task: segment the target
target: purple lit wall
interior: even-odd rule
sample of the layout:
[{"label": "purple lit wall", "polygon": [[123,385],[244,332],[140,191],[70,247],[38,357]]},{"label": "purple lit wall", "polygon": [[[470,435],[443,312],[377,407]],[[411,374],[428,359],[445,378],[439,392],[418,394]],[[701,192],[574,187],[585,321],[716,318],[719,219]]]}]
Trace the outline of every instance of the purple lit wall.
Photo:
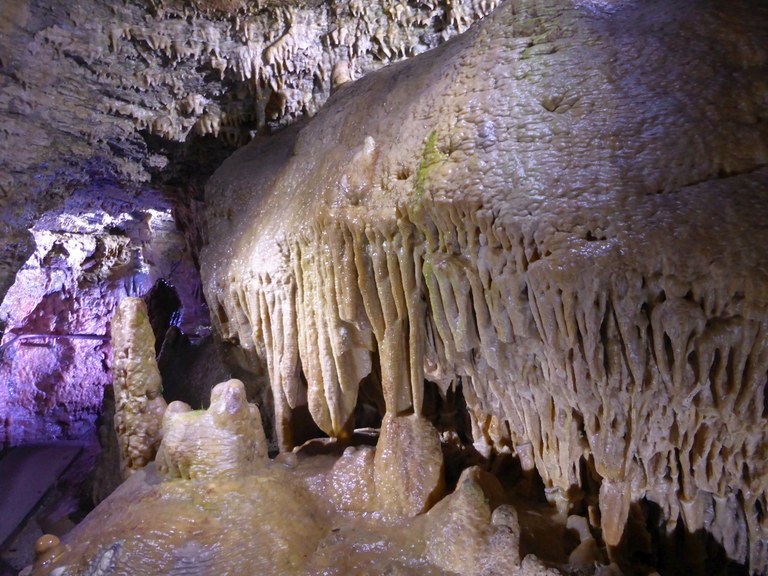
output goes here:
[{"label": "purple lit wall", "polygon": [[160,277],[176,286],[185,313],[180,320],[182,330],[193,331],[205,320],[200,298],[199,280],[183,237],[176,229],[169,204],[154,190],[142,190],[132,195],[108,185],[81,190],[66,201],[61,209],[45,213],[31,229],[35,247],[0,306],[0,319],[5,325],[0,349],[0,445],[13,445],[31,441],[78,437],[93,429],[101,407],[105,387],[111,384],[110,320],[119,300],[128,295],[143,296]]}]

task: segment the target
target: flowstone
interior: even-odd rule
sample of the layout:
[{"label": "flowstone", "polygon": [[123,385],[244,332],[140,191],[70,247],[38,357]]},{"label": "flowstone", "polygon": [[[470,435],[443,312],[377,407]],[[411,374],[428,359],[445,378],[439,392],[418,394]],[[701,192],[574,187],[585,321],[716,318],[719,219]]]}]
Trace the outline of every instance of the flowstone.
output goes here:
[{"label": "flowstone", "polygon": [[340,87],[313,121],[233,154],[208,183],[210,241],[201,258],[205,292],[220,334],[241,346],[271,380],[281,449],[291,449],[292,416],[306,408],[323,432],[342,439],[350,436],[360,385],[373,373],[380,380],[387,416],[422,415],[427,380],[445,395],[460,385],[472,420],[473,442],[495,452],[512,449],[525,469],[535,469],[564,517],[575,510],[586,516],[611,551],[626,545],[634,508],[656,509],[659,520],[642,519],[647,529],[670,537],[681,520],[687,533],[709,533],[728,559],[763,574],[768,570],[766,414],[768,361],[768,115],[765,78],[768,70],[768,9],[756,3],[734,2],[725,10],[703,1],[615,3],[516,0],[507,2],[465,34],[428,53]]},{"label": "flowstone", "polygon": [[[135,472],[62,541],[51,535],[42,536],[36,545],[37,561],[24,574],[60,576],[191,574],[230,574],[341,575],[392,573],[407,576],[478,576],[482,575],[545,576],[550,573],[530,554],[522,562],[519,547],[521,529],[515,509],[507,503],[501,485],[493,476],[474,467],[463,473],[456,491],[426,513],[418,490],[404,490],[417,501],[404,503],[403,509],[394,510],[386,497],[366,511],[359,507],[366,493],[376,493],[359,478],[367,460],[371,478],[374,457],[358,459],[349,447],[341,459],[307,455],[301,450],[269,461],[264,450],[266,443],[255,405],[245,402],[242,382],[231,380],[214,386],[208,411],[192,411],[172,402],[163,419],[163,441],[156,461]],[[412,415],[393,425],[395,431],[426,428]],[[345,458],[363,466],[345,465]],[[460,550],[454,546],[454,538],[460,537]],[[367,455],[367,448],[355,453]]]}]

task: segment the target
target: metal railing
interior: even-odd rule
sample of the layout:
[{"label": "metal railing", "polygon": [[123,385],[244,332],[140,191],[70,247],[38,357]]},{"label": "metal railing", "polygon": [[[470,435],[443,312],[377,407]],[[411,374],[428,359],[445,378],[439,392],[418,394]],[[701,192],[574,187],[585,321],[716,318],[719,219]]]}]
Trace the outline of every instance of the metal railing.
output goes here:
[{"label": "metal railing", "polygon": [[55,339],[97,340],[104,341],[110,341],[112,337],[108,336],[95,334],[76,334],[68,333],[66,334],[18,334],[0,346],[0,359],[2,358],[6,350],[11,346],[21,341],[28,340]]}]

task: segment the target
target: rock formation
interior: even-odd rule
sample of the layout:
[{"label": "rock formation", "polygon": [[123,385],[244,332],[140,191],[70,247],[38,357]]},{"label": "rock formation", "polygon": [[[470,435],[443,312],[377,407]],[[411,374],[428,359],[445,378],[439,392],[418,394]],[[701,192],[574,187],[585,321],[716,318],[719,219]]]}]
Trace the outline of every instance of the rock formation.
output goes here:
[{"label": "rock formation", "polygon": [[203,411],[193,411],[186,403],[176,401],[170,404],[163,417],[163,434],[156,461],[161,474],[169,478],[201,479],[210,478],[225,478],[232,475],[241,476],[253,471],[267,456],[266,440],[257,406],[247,402],[243,383],[234,379],[217,385],[212,391],[210,409]]},{"label": "rock formation", "polygon": [[183,237],[176,229],[169,202],[157,194],[146,190],[127,195],[125,190],[113,185],[79,190],[65,201],[63,206],[45,212],[31,229],[34,251],[17,274],[0,307],[0,321],[5,327],[0,356],[0,445],[10,445],[56,438],[76,438],[88,432],[101,411],[104,388],[112,383],[110,321],[120,299],[144,295],[158,279],[164,278],[179,286],[184,312],[182,327],[189,332],[195,332],[201,323],[199,283],[192,259]]},{"label": "rock formation", "polygon": [[155,459],[162,437],[162,426],[167,405],[162,395],[162,383],[155,357],[155,342],[144,302],[139,298],[126,298],[121,301],[112,323],[113,355],[112,368],[114,380],[115,406],[114,427],[120,449],[121,473],[126,478]]},{"label": "rock formation", "polygon": [[667,4],[509,2],[455,41],[341,88],[311,123],[235,153],[212,178],[208,188],[210,243],[203,254],[204,285],[215,323],[223,336],[239,343],[269,373],[283,449],[290,447],[291,413],[304,401],[317,424],[331,436],[347,437],[361,381],[378,369],[387,410],[382,435],[395,414],[422,413],[425,379],[444,391],[461,384],[481,440],[498,449],[508,446],[534,463],[553,501],[565,512],[587,508],[610,548],[620,546],[633,506],[648,501],[659,507],[663,531],[672,532],[680,517],[688,531],[711,533],[730,558],[763,572],[768,566],[766,539],[765,391],[768,368],[768,256],[766,252],[768,131],[764,76],[768,70],[766,10],[737,3],[726,11],[697,2]]},{"label": "rock formation", "polygon": [[0,141],[0,232],[6,242],[0,249],[0,294],[4,294],[31,249],[24,231],[45,211],[60,205],[72,192],[95,185],[117,184],[128,191],[138,183],[151,187],[170,180],[183,197],[203,180],[221,159],[256,133],[289,123],[305,114],[313,114],[329,95],[334,68],[339,82],[345,74],[358,77],[391,61],[422,52],[465,30],[471,23],[494,9],[497,0],[426,1],[417,3],[361,2],[322,3],[164,0],[148,2],[133,0],[118,5],[106,0],[89,0],[75,4],[54,0],[22,0],[0,6],[0,114],[3,137]]},{"label": "rock formation", "polygon": [[[232,379],[213,388],[210,410],[195,413],[175,402],[168,406],[163,424],[163,442],[156,462],[137,471],[62,542],[50,535],[39,539],[34,574],[68,575],[85,574],[338,574],[383,573],[474,576],[481,575],[554,576],[533,554],[521,559],[519,544],[521,531],[514,508],[505,502],[506,496],[498,480],[475,467],[463,472],[457,490],[425,514],[421,499],[435,492],[422,486],[407,491],[413,502],[398,510],[386,508],[387,496],[381,500],[387,513],[386,520],[337,503],[327,497],[341,485],[347,501],[359,504],[366,488],[354,482],[362,468],[337,465],[325,458],[297,456],[269,461],[266,457],[264,436],[255,406],[245,403],[243,383]],[[397,423],[395,429],[420,428],[416,425]]]},{"label": "rock formation", "polygon": [[[149,18],[128,1],[103,26],[109,7],[95,1],[87,19],[81,5],[66,16],[78,26],[28,27],[36,4],[7,9],[10,34],[77,65],[48,88],[71,87],[83,61],[104,89],[83,141],[67,137],[51,151],[42,125],[29,170],[65,150],[78,160],[105,150],[109,174],[127,180],[177,178],[195,139],[222,138],[234,146],[255,139],[224,162],[206,187],[203,232],[187,245],[193,261],[200,255],[202,283],[214,326],[274,407],[278,454],[270,461],[260,415],[238,380],[217,385],[208,411],[172,402],[163,415],[163,440],[155,462],[148,464],[163,402],[156,377],[123,407],[145,395],[155,409],[133,411],[138,449],[132,476],[63,540],[41,539],[33,574],[347,574],[366,573],[491,575],[530,574],[768,573],[768,425],[768,9],[758,2],[562,0],[508,0],[465,32],[470,21],[491,11],[493,2],[258,3],[156,2]],[[12,71],[3,98],[24,111],[23,82],[45,87],[40,74],[22,74],[17,51],[5,49],[0,58]],[[296,445],[307,415],[327,437]],[[179,141],[178,154],[149,152],[156,141]],[[109,73],[115,61],[137,68],[126,76]],[[144,338],[135,331],[116,343],[116,359],[132,338]],[[24,173],[1,182],[26,187]],[[196,219],[198,205],[177,213]]]}]

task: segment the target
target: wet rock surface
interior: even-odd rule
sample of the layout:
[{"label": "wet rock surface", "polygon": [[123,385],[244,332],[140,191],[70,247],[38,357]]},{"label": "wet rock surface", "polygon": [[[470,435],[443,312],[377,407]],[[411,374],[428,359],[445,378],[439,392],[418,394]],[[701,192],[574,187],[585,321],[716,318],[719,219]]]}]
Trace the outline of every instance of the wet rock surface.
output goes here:
[{"label": "wet rock surface", "polygon": [[[163,424],[163,444],[157,461],[135,472],[82,523],[73,529],[63,541],[50,535],[39,538],[36,564],[25,572],[33,574],[134,574],[187,573],[353,574],[382,573],[444,575],[554,575],[535,556],[527,555],[522,562],[519,550],[520,528],[515,510],[497,479],[476,467],[465,470],[455,491],[427,512],[417,498],[430,493],[421,486],[405,486],[411,497],[408,505],[394,511],[384,498],[384,516],[375,510],[354,510],[332,498],[340,485],[348,502],[361,503],[367,487],[354,481],[361,468],[340,465],[335,456],[305,453],[300,449],[269,461],[265,456],[263,431],[248,415],[253,407],[242,402],[244,390],[240,382],[232,380],[213,387],[210,410],[196,413],[170,405]],[[546,503],[538,507],[546,515]],[[348,446],[345,456],[356,451]]]},{"label": "wet rock surface", "polygon": [[[227,155],[257,134],[268,134],[317,111],[334,88],[389,63],[427,50],[462,31],[495,8],[496,1],[402,3],[158,2],[131,1],[120,5],[100,0],[76,3],[28,0],[0,5],[0,297],[5,297],[0,323],[4,335],[0,395],[0,445],[81,435],[91,431],[109,375],[109,342],[108,320],[122,296],[143,296],[160,277],[178,287],[184,311],[182,330],[191,338],[201,337],[209,324],[197,277],[198,251],[203,241],[200,214],[202,184]],[[53,329],[54,339],[27,338]],[[15,344],[8,343],[19,335],[25,336]],[[23,317],[34,308],[35,318]]]},{"label": "wet rock surface", "polygon": [[[80,3],[72,8],[27,2],[1,7],[4,154],[0,166],[2,237],[0,292],[27,257],[0,310],[6,333],[0,368],[12,384],[0,387],[4,444],[43,435],[69,436],[91,429],[110,375],[108,321],[120,298],[145,295],[162,280],[181,289],[159,311],[143,351],[169,386],[169,403],[159,432],[160,382],[150,386],[159,409],[134,411],[131,434],[117,406],[114,423],[136,457],[133,476],[69,535],[39,539],[34,574],[280,573],[293,574],[532,574],[767,573],[765,388],[768,381],[768,167],[768,12],[760,3],[539,1],[506,1],[483,22],[435,50],[365,76],[374,69],[436,46],[494,8],[496,2],[299,4],[226,2]],[[201,354],[206,312],[194,276],[199,260],[214,323],[245,382],[219,384],[206,411],[200,398],[217,379],[184,380],[184,371],[228,372]],[[198,186],[224,155],[253,138],[257,140],[226,161],[207,186],[204,224]],[[184,193],[169,202],[161,184]],[[293,449],[312,433],[329,435]],[[163,436],[157,462],[146,465]]]},{"label": "wet rock surface", "polygon": [[[630,527],[638,511],[652,533],[672,535],[679,521],[689,533],[708,534],[729,559],[763,573],[768,565],[764,518],[766,488],[764,419],[768,304],[766,241],[768,157],[764,76],[768,62],[765,8],[738,2],[725,11],[705,3],[616,5],[509,2],[463,36],[429,53],[342,87],[309,125],[284,132],[265,146],[254,143],[232,156],[214,176],[208,186],[210,241],[202,256],[204,284],[216,327],[269,375],[282,448],[290,448],[291,412],[305,404],[318,426],[331,436],[346,437],[362,380],[378,372],[388,414],[422,413],[426,379],[445,391],[460,382],[472,421],[473,442],[492,453],[510,449],[541,476],[549,498],[565,515],[574,509],[588,517],[617,562],[632,562]],[[733,70],[727,81],[713,78],[713,70]],[[701,38],[717,38],[717,49]]]}]

